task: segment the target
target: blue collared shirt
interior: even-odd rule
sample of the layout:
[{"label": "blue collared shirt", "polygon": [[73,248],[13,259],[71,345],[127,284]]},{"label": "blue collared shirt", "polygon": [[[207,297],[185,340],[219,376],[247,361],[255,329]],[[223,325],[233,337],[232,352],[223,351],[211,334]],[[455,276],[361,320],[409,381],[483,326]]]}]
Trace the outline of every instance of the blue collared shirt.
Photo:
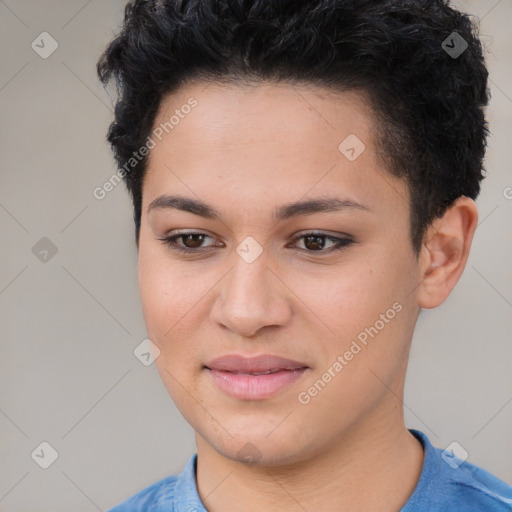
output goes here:
[{"label": "blue collared shirt", "polygon": [[[419,480],[414,491],[403,508],[398,512],[510,512],[512,508],[512,487],[481,468],[470,463],[453,457],[451,453],[434,447],[425,434],[417,430],[410,429],[411,433],[420,440],[424,448],[424,461]],[[108,512],[207,512],[199,496],[195,479],[197,454],[193,454],[181,474],[167,477],[144,489]]]}]

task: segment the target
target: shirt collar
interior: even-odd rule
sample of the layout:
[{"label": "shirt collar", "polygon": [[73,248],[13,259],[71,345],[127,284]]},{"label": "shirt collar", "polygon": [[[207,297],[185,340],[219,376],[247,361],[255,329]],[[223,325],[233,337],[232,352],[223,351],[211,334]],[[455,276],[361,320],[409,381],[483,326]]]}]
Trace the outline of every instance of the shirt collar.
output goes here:
[{"label": "shirt collar", "polygon": [[434,505],[437,505],[438,495],[439,489],[437,489],[439,475],[442,470],[440,465],[442,461],[437,455],[435,447],[431,443],[426,434],[418,430],[412,429],[408,429],[410,433],[416,437],[423,446],[424,454],[424,458],[422,468],[419,479],[413,492],[400,512],[412,512],[418,510],[434,510]]},{"label": "shirt collar", "polygon": [[207,512],[202,502],[198,493],[196,482],[197,454],[194,454],[187,463],[183,471],[178,477],[175,488],[175,496],[176,512]]}]

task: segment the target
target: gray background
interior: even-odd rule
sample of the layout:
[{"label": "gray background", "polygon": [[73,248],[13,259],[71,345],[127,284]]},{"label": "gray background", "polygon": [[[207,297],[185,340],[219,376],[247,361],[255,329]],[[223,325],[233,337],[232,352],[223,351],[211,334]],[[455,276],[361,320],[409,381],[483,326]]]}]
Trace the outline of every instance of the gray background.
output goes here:
[{"label": "gray background", "polygon": [[[70,1],[0,0],[0,37],[2,52],[0,79],[1,134],[0,243],[0,328],[2,355],[0,359],[0,512],[102,511],[162,477],[179,472],[194,450],[193,432],[179,414],[161,384],[155,366],[144,367],[132,353],[146,335],[138,293],[131,204],[122,184],[100,201],[91,193],[116,171],[104,137],[112,117],[111,100],[95,78],[95,62],[119,25],[125,1],[76,0]],[[512,288],[512,233],[510,229],[512,177],[509,169],[512,113],[512,31],[512,0],[473,0],[454,3],[479,17],[491,75],[492,103],[488,113],[492,131],[486,164],[489,174],[478,202],[481,219],[467,269],[449,300],[439,308],[422,312],[413,344],[404,404],[408,426],[424,430],[436,446],[444,447],[456,439],[469,453],[469,459],[512,484]],[[57,460],[45,471],[30,456],[43,440],[49,442],[59,453]],[[30,46],[42,31],[48,31],[60,47],[44,60]],[[42,263],[31,250],[45,236],[57,247],[57,253]]]}]

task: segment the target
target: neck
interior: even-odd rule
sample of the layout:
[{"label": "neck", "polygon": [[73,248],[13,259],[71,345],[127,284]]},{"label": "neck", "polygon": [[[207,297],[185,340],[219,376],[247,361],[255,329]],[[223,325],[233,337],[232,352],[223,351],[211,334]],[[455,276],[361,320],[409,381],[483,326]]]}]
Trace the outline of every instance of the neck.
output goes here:
[{"label": "neck", "polygon": [[372,510],[395,512],[403,507],[418,482],[423,463],[423,450],[421,444],[406,428],[403,421],[403,412],[397,410],[396,399],[392,411],[375,415],[340,435],[338,440],[322,452],[293,464],[268,466],[248,465],[222,456],[202,437],[196,433],[197,451],[197,482],[199,494],[209,512],[222,512],[233,509],[239,512],[297,510],[317,510],[338,512]]}]

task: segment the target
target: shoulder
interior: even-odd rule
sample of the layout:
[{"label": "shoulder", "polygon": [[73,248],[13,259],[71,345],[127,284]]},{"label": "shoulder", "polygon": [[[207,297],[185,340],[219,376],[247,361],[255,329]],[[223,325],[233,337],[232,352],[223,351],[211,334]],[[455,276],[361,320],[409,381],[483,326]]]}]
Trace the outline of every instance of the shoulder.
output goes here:
[{"label": "shoulder", "polygon": [[[447,472],[445,489],[449,492],[451,501],[459,503],[458,508],[461,512],[470,511],[503,512],[512,510],[512,487],[506,483],[482,468],[466,461],[457,468],[448,467]],[[442,450],[435,448],[440,458],[442,455]]]},{"label": "shoulder", "polygon": [[410,430],[423,444],[425,456],[423,469],[416,490],[401,512],[415,512],[419,510],[427,510],[434,512],[449,510],[457,510],[457,512],[510,512],[512,508],[512,486],[506,483],[480,467],[457,457],[452,450],[443,450],[432,445],[426,435],[420,431]]},{"label": "shoulder", "polygon": [[169,512],[174,511],[174,493],[178,477],[176,474],[165,478],[143,489],[118,505],[110,509],[108,512],[135,512],[150,511],[155,512],[164,511]]}]

